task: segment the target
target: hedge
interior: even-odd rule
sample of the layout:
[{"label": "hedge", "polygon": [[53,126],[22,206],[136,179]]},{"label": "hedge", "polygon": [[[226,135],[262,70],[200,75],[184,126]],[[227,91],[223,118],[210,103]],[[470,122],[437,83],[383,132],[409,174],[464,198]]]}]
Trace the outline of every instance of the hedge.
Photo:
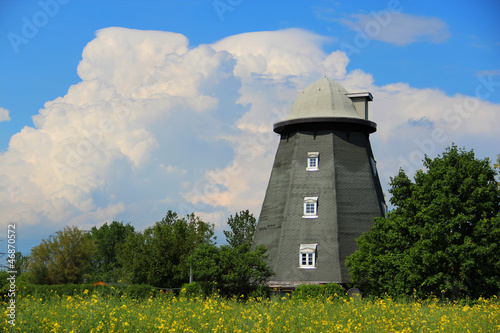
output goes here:
[{"label": "hedge", "polygon": [[320,285],[313,285],[303,284],[297,287],[293,292],[292,297],[295,299],[322,298],[326,298],[330,297],[339,298],[347,297],[346,291],[341,285],[333,283],[328,284]]},{"label": "hedge", "polygon": [[[154,297],[168,293],[157,289],[149,285],[144,285],[134,284],[130,285],[122,284],[75,284],[53,285],[39,285],[22,283],[16,286],[16,298],[21,298],[25,295],[30,295],[45,299],[60,296],[74,296],[78,295],[82,297],[88,297],[95,293],[97,293],[103,296],[119,296],[126,295],[133,298],[140,299],[145,299],[152,296]],[[8,289],[4,287],[0,292],[0,296],[3,300],[7,297]]]}]

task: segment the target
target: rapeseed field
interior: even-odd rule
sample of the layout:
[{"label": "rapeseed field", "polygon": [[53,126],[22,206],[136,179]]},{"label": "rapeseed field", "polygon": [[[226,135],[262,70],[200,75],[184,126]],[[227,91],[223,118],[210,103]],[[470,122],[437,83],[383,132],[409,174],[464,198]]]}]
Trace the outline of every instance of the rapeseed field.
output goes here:
[{"label": "rapeseed field", "polygon": [[216,296],[205,298],[194,298],[163,296],[144,299],[135,299],[126,295],[104,296],[97,294],[90,295],[86,289],[81,295],[71,296],[57,296],[43,299],[35,296],[25,295],[17,301],[15,327],[7,323],[7,302],[2,303],[1,332],[204,332],[419,332],[500,332],[500,302],[496,299],[481,299],[472,305],[462,304],[455,302],[442,302],[436,299],[421,301],[396,301],[389,298],[379,299],[361,299],[337,298],[297,300],[288,297],[259,300],[226,299]]}]

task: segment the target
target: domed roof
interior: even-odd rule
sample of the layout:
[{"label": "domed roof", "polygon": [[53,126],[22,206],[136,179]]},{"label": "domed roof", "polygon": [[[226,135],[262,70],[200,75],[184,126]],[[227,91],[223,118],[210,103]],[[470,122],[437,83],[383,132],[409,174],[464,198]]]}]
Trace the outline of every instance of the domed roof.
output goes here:
[{"label": "domed roof", "polygon": [[373,96],[368,92],[350,93],[343,87],[339,84],[325,77],[307,86],[296,99],[287,118],[274,124],[273,128],[274,132],[281,134],[290,133],[299,130],[311,130],[330,129],[334,128],[348,131],[353,130],[368,133],[372,133],[376,131],[376,124],[368,119],[368,102],[373,100]]},{"label": "domed roof", "polygon": [[347,95],[348,91],[339,84],[325,77],[307,86],[296,99],[293,105],[290,113],[286,120],[290,120],[306,118],[329,117],[342,117],[363,119],[355,109],[353,102]]}]

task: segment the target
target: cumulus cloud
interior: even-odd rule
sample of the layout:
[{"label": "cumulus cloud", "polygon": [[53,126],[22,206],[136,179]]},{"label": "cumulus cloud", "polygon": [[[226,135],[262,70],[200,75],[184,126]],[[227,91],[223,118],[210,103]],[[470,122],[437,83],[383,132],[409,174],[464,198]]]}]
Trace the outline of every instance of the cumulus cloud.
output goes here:
[{"label": "cumulus cloud", "polygon": [[34,127],[26,127],[12,137],[8,150],[0,155],[0,210],[3,223],[12,222],[34,226],[37,233],[43,228],[54,231],[69,223],[85,228],[110,220],[132,221],[138,229],[151,225],[171,209],[182,215],[195,212],[208,222],[215,223],[219,234],[228,215],[248,208],[258,216],[269,178],[279,138],[272,130],[272,124],[285,118],[296,96],[309,84],[326,75],[344,85],[350,92],[371,91],[375,98],[370,107],[370,118],[378,123],[378,131],[370,137],[383,185],[400,166],[417,169],[424,154],[435,155],[452,142],[465,143],[482,140],[484,149],[495,152],[496,129],[494,125],[500,123],[500,105],[488,102],[488,87],[480,79],[474,96],[458,95],[450,96],[437,89],[417,89],[402,81],[378,87],[369,71],[357,69],[347,72],[348,58],[342,51],[327,53],[322,49],[328,38],[298,29],[249,33],[228,37],[213,44],[189,47],[186,37],[175,33],[109,28],[98,31],[95,38],[84,49],[78,71],[82,81],[68,89],[67,94],[47,103],[33,119]]},{"label": "cumulus cloud", "polygon": [[[162,64],[165,56],[180,55],[186,53],[188,48],[188,39],[181,34],[168,32],[154,31],[142,31],[115,27],[98,30],[95,39],[84,48],[82,59],[78,67],[78,75],[85,81],[99,79],[110,84],[120,93],[129,94],[136,88],[151,79],[155,72],[155,66]],[[135,52],[127,52],[133,50]]]},{"label": "cumulus cloud", "polygon": [[[182,186],[190,186],[185,174],[202,174],[204,169],[218,163],[196,164],[196,158],[206,158],[211,149],[214,158],[231,158],[223,154],[231,150],[213,138],[215,132],[230,126],[238,117],[238,106],[228,110],[226,104],[234,105],[238,92],[239,81],[233,74],[234,60],[227,52],[218,52],[204,45],[188,50],[186,37],[178,34],[111,28],[99,31],[95,39],[85,47],[78,70],[83,81],[70,87],[67,94],[47,103],[33,119],[35,127],[27,127],[12,137],[8,151],[0,156],[0,175],[2,186],[0,205],[3,221],[36,225],[51,224],[56,228],[66,224],[85,225],[126,216],[139,217],[145,224],[150,216],[144,216],[147,204],[160,215],[167,209],[156,196],[179,197],[178,193]],[[172,204],[179,205],[178,199]]]},{"label": "cumulus cloud", "polygon": [[340,22],[356,32],[364,34],[369,39],[381,41],[401,46],[416,42],[423,42],[440,43],[444,42],[451,37],[447,24],[438,18],[421,16],[415,16],[400,12],[395,12],[387,10],[377,12],[372,12],[368,14],[354,14],[348,19],[341,19]]},{"label": "cumulus cloud", "polygon": [[0,122],[6,121],[10,121],[11,119],[9,115],[9,111],[7,109],[0,107]]}]

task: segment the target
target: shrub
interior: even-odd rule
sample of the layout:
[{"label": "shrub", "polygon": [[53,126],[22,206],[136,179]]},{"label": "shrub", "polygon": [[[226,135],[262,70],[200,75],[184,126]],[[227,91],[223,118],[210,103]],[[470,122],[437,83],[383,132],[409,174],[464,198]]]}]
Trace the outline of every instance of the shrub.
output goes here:
[{"label": "shrub", "polygon": [[323,295],[322,294],[322,286],[318,285],[311,285],[301,284],[303,285],[299,285],[294,291],[293,294],[293,298],[298,299],[318,298]]},{"label": "shrub", "polygon": [[[29,295],[44,299],[44,300],[56,297],[81,295],[79,296],[85,297],[97,293],[103,296],[118,296],[127,295],[132,298],[139,299],[145,299],[151,296],[157,296],[162,294],[162,292],[148,285],[140,285],[136,284],[132,285],[114,285],[102,284],[98,285],[88,284],[75,284],[53,285],[37,285],[26,283],[17,284],[17,291],[16,296],[22,298]],[[6,290],[2,290],[1,298],[6,298]]]},{"label": "shrub", "polygon": [[204,293],[200,284],[196,282],[191,282],[193,283],[189,283],[183,284],[181,290],[180,295],[187,298],[194,298],[198,297],[200,298],[204,297]]},{"label": "shrub", "polygon": [[334,283],[322,285],[308,285],[304,284],[297,287],[294,291],[292,295],[293,299],[323,298],[327,298],[331,297],[338,298],[346,297],[346,293],[344,289],[341,285]]},{"label": "shrub", "polygon": [[341,298],[347,296],[346,291],[340,284],[332,283],[328,284],[326,284],[322,286],[324,290],[324,296],[328,298],[329,297],[337,297]]},{"label": "shrub", "polygon": [[270,294],[270,288],[266,285],[258,285],[251,291],[249,297],[255,300],[263,300],[269,298]]}]

